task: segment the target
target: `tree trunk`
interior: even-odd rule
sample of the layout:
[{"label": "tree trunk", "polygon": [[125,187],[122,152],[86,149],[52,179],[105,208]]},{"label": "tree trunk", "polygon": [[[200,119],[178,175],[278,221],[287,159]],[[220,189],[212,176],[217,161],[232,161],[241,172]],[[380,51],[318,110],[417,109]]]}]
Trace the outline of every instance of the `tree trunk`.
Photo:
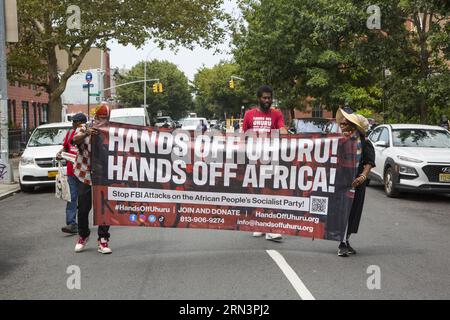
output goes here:
[{"label": "tree trunk", "polygon": [[61,115],[62,105],[61,96],[62,92],[59,90],[60,82],[58,74],[57,59],[55,51],[55,47],[50,44],[47,47],[48,67],[49,85],[47,90],[49,97],[48,119],[49,123],[60,122],[61,120]]},{"label": "tree trunk", "polygon": [[55,94],[49,93],[49,100],[48,119],[49,123],[59,122],[61,121],[62,105],[61,95],[56,96]]},{"label": "tree trunk", "polygon": [[[429,69],[429,54],[427,46],[427,27],[429,23],[426,18],[428,16],[424,13],[421,25],[420,27],[418,26],[419,43],[420,47],[420,68],[421,72],[420,72],[422,80],[426,83],[430,72]],[[423,125],[428,123],[428,116],[427,93],[421,93],[420,98],[420,121]]]}]

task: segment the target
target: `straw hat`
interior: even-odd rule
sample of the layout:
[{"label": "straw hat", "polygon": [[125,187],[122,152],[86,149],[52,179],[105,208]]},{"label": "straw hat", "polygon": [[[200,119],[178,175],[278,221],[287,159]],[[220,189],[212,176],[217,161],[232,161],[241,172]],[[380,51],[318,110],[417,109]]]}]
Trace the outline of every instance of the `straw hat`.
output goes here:
[{"label": "straw hat", "polygon": [[351,109],[347,107],[343,109],[339,108],[336,115],[336,121],[339,125],[340,124],[344,118],[355,125],[358,131],[359,131],[364,134],[365,134],[369,127],[369,123],[368,121],[364,116],[354,113],[352,109]]}]

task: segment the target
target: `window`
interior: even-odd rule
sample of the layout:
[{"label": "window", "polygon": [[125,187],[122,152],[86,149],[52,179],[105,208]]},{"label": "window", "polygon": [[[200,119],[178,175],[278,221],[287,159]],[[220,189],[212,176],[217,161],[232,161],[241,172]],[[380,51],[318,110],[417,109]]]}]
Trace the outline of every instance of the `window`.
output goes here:
[{"label": "window", "polygon": [[39,126],[42,122],[42,108],[41,103],[38,103],[37,105],[38,121]]},{"label": "window", "polygon": [[394,146],[401,147],[411,147],[442,148],[450,148],[450,134],[445,130],[424,129],[418,128],[409,128],[407,129],[399,129],[393,130],[393,136]]},{"label": "window", "polygon": [[10,99],[7,100],[8,117],[8,127],[11,128],[13,127],[13,120],[12,111],[13,113],[12,107],[12,103]]},{"label": "window", "polygon": [[377,142],[380,136],[381,132],[383,128],[377,128],[370,134],[369,138],[373,143]]},{"label": "window", "polygon": [[16,107],[16,100],[12,100],[12,123],[14,128],[16,128],[17,115],[16,112],[17,112]]},{"label": "window", "polygon": [[48,123],[48,104],[44,104],[42,105],[43,117],[42,122],[44,123]]},{"label": "window", "polygon": [[33,117],[34,127],[35,129],[38,125],[37,112],[37,106],[36,102],[34,102],[32,103],[33,109]]},{"label": "window", "polygon": [[22,101],[22,132],[26,135],[27,135],[29,128],[29,105],[28,101]]},{"label": "window", "polygon": [[389,130],[387,128],[383,128],[379,138],[379,141],[381,141],[385,142],[389,144],[390,139],[389,138]]},{"label": "window", "polygon": [[323,110],[321,105],[319,104],[315,104],[312,109],[312,117],[315,118],[322,118],[323,116]]}]

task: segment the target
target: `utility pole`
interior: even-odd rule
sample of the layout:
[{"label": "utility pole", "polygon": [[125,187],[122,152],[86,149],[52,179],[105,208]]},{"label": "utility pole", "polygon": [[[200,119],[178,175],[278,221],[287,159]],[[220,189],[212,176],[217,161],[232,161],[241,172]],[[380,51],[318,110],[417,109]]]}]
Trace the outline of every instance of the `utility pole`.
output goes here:
[{"label": "utility pole", "polygon": [[6,183],[14,183],[14,176],[12,167],[9,161],[9,151],[8,128],[8,107],[7,103],[8,99],[7,90],[7,76],[6,69],[7,71],[6,60],[6,27],[5,2],[4,0],[0,0],[0,103],[1,107],[0,118],[0,126],[1,128],[0,133],[1,139],[0,143],[1,153],[1,160],[5,167],[5,174],[4,179]]}]

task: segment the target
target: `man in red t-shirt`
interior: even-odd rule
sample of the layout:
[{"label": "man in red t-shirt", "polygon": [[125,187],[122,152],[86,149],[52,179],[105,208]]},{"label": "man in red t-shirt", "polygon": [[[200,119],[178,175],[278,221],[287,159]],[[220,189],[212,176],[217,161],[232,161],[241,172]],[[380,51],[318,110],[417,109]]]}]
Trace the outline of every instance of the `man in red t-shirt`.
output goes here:
[{"label": "man in red t-shirt", "polygon": [[284,126],[284,121],[282,113],[278,110],[271,108],[272,102],[272,89],[267,86],[263,86],[258,89],[257,96],[259,104],[260,105],[246,112],[244,116],[243,125],[243,129],[245,133],[248,130],[254,130],[258,132],[269,132],[275,129],[279,129],[281,134],[287,134],[287,130]]},{"label": "man in red t-shirt", "polygon": [[[71,197],[71,201],[67,203],[66,208],[66,226],[61,228],[63,232],[71,234],[78,234],[78,226],[76,221],[77,209],[77,200],[78,196],[77,187],[77,179],[75,175],[74,176],[73,163],[67,159],[67,175],[68,181],[70,188]],[[75,134],[77,128],[82,124],[87,122],[87,117],[82,113],[78,113],[71,117],[72,123],[72,127],[67,133],[64,140],[63,144],[63,148],[59,151],[57,155],[57,159],[61,159],[61,154],[63,151],[72,154],[76,155],[78,151],[77,146],[72,144],[72,140]]]},{"label": "man in red t-shirt", "polygon": [[[271,108],[273,93],[272,89],[268,86],[263,85],[258,89],[257,96],[259,105],[245,113],[243,123],[243,131],[253,130],[257,132],[264,132],[269,133],[273,130],[278,130],[282,134],[286,134],[288,133],[284,125],[284,121],[282,113],[278,110]],[[265,235],[267,240],[280,241],[283,237],[279,234],[268,233]],[[264,233],[254,231],[253,236],[258,237],[263,236]]]}]

